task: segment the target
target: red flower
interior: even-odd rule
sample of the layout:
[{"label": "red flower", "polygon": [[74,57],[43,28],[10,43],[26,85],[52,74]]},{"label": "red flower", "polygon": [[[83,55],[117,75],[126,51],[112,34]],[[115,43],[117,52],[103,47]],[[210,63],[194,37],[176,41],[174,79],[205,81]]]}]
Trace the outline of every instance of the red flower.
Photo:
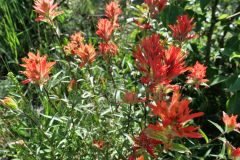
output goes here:
[{"label": "red flower", "polygon": [[104,40],[107,41],[109,41],[114,30],[113,24],[108,20],[106,19],[99,19],[97,27],[98,29],[96,33],[96,34]]},{"label": "red flower", "polygon": [[46,22],[50,24],[53,24],[53,19],[57,16],[63,13],[64,12],[59,12],[57,11],[58,9],[57,3],[54,4],[54,0],[35,0],[34,2],[34,6],[32,7],[36,10],[33,10],[38,14],[38,18],[37,16],[36,21],[41,21]]},{"label": "red flower", "polygon": [[170,46],[170,47],[165,53],[164,60],[165,58],[165,63],[167,67],[167,78],[170,80],[178,76],[183,73],[187,70],[184,64],[185,58],[186,56],[187,55],[180,50],[182,49],[174,46]]},{"label": "red flower", "polygon": [[112,42],[106,42],[104,43],[105,42],[101,43],[100,42],[99,47],[100,53],[102,54],[105,59],[107,55],[115,56],[116,55],[118,51],[118,47]]},{"label": "red flower", "polygon": [[104,146],[105,142],[101,140],[93,140],[93,145],[99,149],[102,150]]},{"label": "red flower", "polygon": [[79,47],[83,44],[84,40],[84,37],[83,37],[81,32],[78,32],[72,35],[71,36],[70,40],[72,40],[67,44],[68,45],[64,47],[64,52],[65,50],[66,54],[76,54],[77,51]]},{"label": "red flower", "polygon": [[235,129],[240,127],[240,123],[237,123],[237,119],[238,115],[233,116],[235,115],[228,116],[224,111],[223,113],[223,118],[222,118],[224,123],[226,127],[227,132],[233,131]]},{"label": "red flower", "polygon": [[154,34],[151,36],[143,39],[134,52],[133,55],[136,59],[137,67],[144,75],[141,79],[142,83],[148,84],[152,87],[160,83],[168,84],[170,83],[172,79],[181,74],[187,70],[184,64],[185,57],[186,57],[185,53],[182,52],[180,48],[172,46],[166,51],[165,52],[163,44],[160,41],[160,36],[156,34]]},{"label": "red flower", "polygon": [[136,59],[137,67],[140,71],[144,73],[144,75],[141,79],[142,82],[146,84],[152,83],[150,84],[152,84],[156,81],[160,81],[164,80],[167,67],[162,63],[161,57],[162,58],[164,51],[163,46],[160,41],[160,36],[156,34],[152,34],[152,36],[148,37],[143,39],[137,47],[133,54],[134,58]]},{"label": "red flower", "polygon": [[41,57],[39,52],[38,51],[37,55],[33,54],[34,53],[29,52],[28,55],[29,58],[23,58],[22,61],[26,63],[20,65],[26,69],[25,71],[21,71],[21,73],[25,75],[28,79],[27,79],[23,81],[22,80],[22,84],[25,84],[31,82],[35,83],[41,86],[42,85],[48,81],[49,77],[49,73],[53,66],[56,62],[51,62],[47,63],[47,56],[45,56]]},{"label": "red flower", "polygon": [[136,159],[138,160],[144,160],[144,156],[142,154],[141,156]]},{"label": "red flower", "polygon": [[83,43],[75,52],[81,59],[80,67],[82,67],[86,64],[88,63],[89,64],[93,62],[95,60],[96,54],[95,48],[90,44],[89,45],[87,44],[84,45]]},{"label": "red flower", "polygon": [[181,15],[183,16],[178,16],[177,21],[177,23],[173,25],[169,25],[169,26],[172,31],[172,36],[177,40],[181,42],[182,42],[189,39],[195,38],[199,37],[198,36],[190,34],[190,31],[191,33],[193,27],[195,26],[191,24],[193,20],[193,18],[189,19],[188,16],[189,15]]},{"label": "red flower", "polygon": [[150,9],[152,13],[150,14],[154,15],[158,13],[158,11],[162,11],[165,7],[167,2],[167,0],[144,0],[144,4],[145,2],[149,8]]},{"label": "red flower", "polygon": [[116,27],[119,26],[118,21],[118,17],[122,12],[123,11],[119,8],[119,4],[117,2],[113,1],[111,2],[110,3],[106,5],[106,9],[105,12],[107,17],[112,21],[114,27],[115,25]]},{"label": "red flower", "polygon": [[207,66],[206,68],[205,66],[201,64],[197,61],[195,65],[194,66],[189,68],[189,71],[192,72],[188,75],[186,83],[193,84],[195,84],[196,88],[198,89],[201,84],[203,84],[208,81],[208,79],[204,79],[206,75],[206,70]]},{"label": "red flower", "polygon": [[158,7],[159,11],[162,11],[166,6],[167,0],[159,0],[157,7]]},{"label": "red flower", "polygon": [[73,36],[72,34],[70,38],[72,42],[77,43],[82,43],[84,40],[84,38],[81,32],[76,32],[78,33],[74,33]]},{"label": "red flower", "polygon": [[231,159],[238,160],[236,159],[240,158],[240,147],[236,148],[233,146],[228,142],[226,142],[226,145],[228,149],[228,154]]},{"label": "red flower", "polygon": [[134,92],[125,92],[123,99],[123,100],[125,103],[134,104],[139,102],[142,100],[139,100],[136,93]]},{"label": "red flower", "polygon": [[134,22],[140,29],[145,30],[151,29],[153,27],[148,23],[142,23],[138,20],[134,19]]},{"label": "red flower", "polygon": [[186,99],[180,100],[181,95],[177,92],[175,92],[172,98],[170,103],[166,102],[167,101],[156,102],[156,105],[151,104],[149,105],[152,110],[153,114],[160,117],[162,121],[162,125],[158,124],[156,125],[152,125],[160,131],[164,133],[162,134],[169,138],[170,137],[172,138],[176,136],[181,137],[197,138],[201,138],[203,136],[197,132],[195,131],[199,129],[199,127],[189,126],[185,126],[185,125],[188,121],[192,119],[203,115],[205,113],[201,112],[190,114],[191,111],[188,106],[190,102],[188,99]]},{"label": "red flower", "polygon": [[240,156],[240,147],[238,148],[234,148],[232,151],[231,156],[235,158],[239,158]]},{"label": "red flower", "polygon": [[135,143],[135,146],[133,147],[134,153],[138,152],[136,151],[140,149],[145,149],[152,157],[157,158],[155,154],[154,153],[154,148],[160,144],[162,144],[162,142],[158,140],[155,140],[151,138],[147,137],[147,135],[143,132],[145,131],[142,131],[139,136],[140,137],[138,137],[134,139]]}]

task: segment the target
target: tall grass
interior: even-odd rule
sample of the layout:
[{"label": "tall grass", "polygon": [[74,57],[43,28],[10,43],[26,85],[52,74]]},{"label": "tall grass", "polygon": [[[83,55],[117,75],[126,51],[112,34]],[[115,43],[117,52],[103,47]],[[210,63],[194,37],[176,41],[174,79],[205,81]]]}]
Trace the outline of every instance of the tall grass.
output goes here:
[{"label": "tall grass", "polygon": [[4,0],[0,0],[0,12],[2,16],[0,20],[0,37],[1,35],[0,44],[0,61],[2,65],[1,65],[0,69],[0,73],[4,75],[9,71],[12,70],[16,70],[16,65],[20,64],[19,63],[19,58],[21,58],[23,54],[28,48],[33,46],[32,39],[29,32],[30,32],[31,28],[31,18],[32,8],[30,7],[32,4],[32,0],[22,0],[24,1],[12,0],[8,1]]}]

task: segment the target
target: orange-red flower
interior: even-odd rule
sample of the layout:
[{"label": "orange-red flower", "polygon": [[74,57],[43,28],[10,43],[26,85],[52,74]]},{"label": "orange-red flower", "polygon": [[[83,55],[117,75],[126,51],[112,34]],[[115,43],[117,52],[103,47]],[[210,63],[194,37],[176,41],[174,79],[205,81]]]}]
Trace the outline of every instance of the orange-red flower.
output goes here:
[{"label": "orange-red flower", "polygon": [[97,26],[98,30],[97,29],[96,34],[100,37],[105,41],[109,41],[111,38],[112,34],[114,30],[114,26],[113,26],[112,22],[107,19],[99,19]]},{"label": "orange-red flower", "polygon": [[144,4],[145,2],[151,11],[151,14],[154,15],[158,13],[158,11],[162,11],[165,7],[167,2],[167,0],[144,0]]},{"label": "orange-red flower", "polygon": [[102,150],[104,146],[105,142],[102,140],[93,140],[93,145],[99,149]]},{"label": "orange-red flower", "polygon": [[142,154],[141,156],[136,159],[138,160],[144,160],[144,156]]},{"label": "orange-red flower", "polygon": [[115,56],[117,54],[118,50],[118,49],[117,45],[112,42],[102,42],[104,43],[99,43],[99,50],[101,54],[102,54],[105,59],[107,55]]},{"label": "orange-red flower", "polygon": [[188,106],[189,106],[190,101],[187,99],[180,100],[181,95],[177,92],[176,91],[173,95],[170,103],[164,100],[160,101],[161,102],[156,102],[156,105],[152,104],[149,104],[149,107],[152,108],[152,113],[155,115],[160,117],[162,121],[154,125],[149,125],[148,129],[149,128],[153,134],[160,134],[163,138],[162,140],[166,148],[167,145],[167,148],[171,146],[172,145],[168,144],[174,137],[183,137],[196,138],[200,138],[202,137],[200,133],[196,132],[199,128],[200,127],[195,127],[191,125],[186,125],[186,123],[194,118],[202,116],[204,114],[203,112],[199,112],[191,114],[191,111]]},{"label": "orange-red flower", "polygon": [[153,27],[148,23],[142,23],[138,20],[134,19],[133,21],[140,29],[145,30],[151,29]]},{"label": "orange-red flower", "polygon": [[177,23],[173,25],[169,25],[169,26],[172,31],[172,35],[174,38],[175,39],[181,42],[182,42],[189,39],[196,38],[199,36],[193,35],[190,33],[192,30],[194,26],[195,25],[191,24],[193,22],[193,18],[189,19],[188,16],[189,15],[180,15],[182,16],[178,16],[177,21]]},{"label": "orange-red flower", "polygon": [[156,158],[156,155],[154,153],[154,148],[159,145],[163,143],[162,142],[158,140],[153,139],[148,137],[147,136],[144,132],[145,131],[142,131],[139,136],[140,137],[136,137],[134,140],[135,144],[133,148],[134,154],[132,155],[135,155],[138,150],[141,149],[145,149],[152,157]]},{"label": "orange-red flower", "polygon": [[181,48],[176,47],[172,46],[167,50],[165,52],[164,47],[164,46],[160,41],[160,36],[156,34],[154,34],[151,36],[143,39],[137,47],[133,54],[134,58],[136,59],[137,67],[143,74],[143,76],[141,79],[142,83],[148,84],[153,87],[158,84],[161,83],[167,84],[171,82],[171,80],[181,74],[187,70],[184,64],[186,54],[181,51]]},{"label": "orange-red flower", "polygon": [[226,143],[227,149],[228,147],[228,152],[229,158],[233,159],[234,160],[238,160],[240,157],[240,147],[237,148],[235,147],[227,141]]},{"label": "orange-red flower", "polygon": [[226,131],[229,132],[233,131],[233,130],[238,128],[240,127],[240,123],[237,123],[237,119],[238,115],[234,115],[228,116],[223,110],[223,115],[222,119],[226,127]]},{"label": "orange-red flower", "polygon": [[56,11],[58,10],[58,5],[56,2],[54,5],[54,0],[35,0],[34,2],[34,6],[32,7],[36,10],[33,10],[38,14],[38,18],[37,16],[36,21],[41,21],[46,22],[50,24],[53,24],[53,19],[57,16],[63,13],[63,12]]},{"label": "orange-red flower", "polygon": [[75,43],[80,44],[84,41],[84,37],[81,32],[78,32],[74,33],[74,34],[70,36],[71,41]]},{"label": "orange-red flower", "polygon": [[192,72],[188,75],[186,83],[193,84],[195,84],[196,88],[198,89],[200,85],[206,83],[204,82],[208,82],[208,79],[204,79],[206,75],[206,70],[207,66],[206,68],[205,66],[201,64],[197,61],[195,65],[194,66],[189,68],[189,71]]},{"label": "orange-red flower", "polygon": [[232,157],[235,158],[240,158],[240,147],[238,148],[233,148],[231,154]]},{"label": "orange-red flower", "polygon": [[110,2],[110,3],[106,5],[106,11],[105,9],[106,17],[107,17],[112,21],[113,25],[113,26],[117,27],[119,26],[118,22],[118,18],[119,16],[122,12],[122,10],[120,8],[118,3],[114,1]]},{"label": "orange-red flower", "polygon": [[84,38],[81,32],[76,32],[78,33],[74,33],[72,36],[71,34],[70,41],[64,48],[64,52],[65,51],[67,55],[70,54],[76,54],[77,51],[79,47],[83,44],[84,40]]},{"label": "orange-red flower", "polygon": [[126,103],[133,104],[139,102],[137,95],[135,92],[125,92],[123,99],[124,102]]},{"label": "orange-red flower", "polygon": [[133,53],[134,58],[136,59],[137,67],[144,75],[141,79],[142,82],[146,84],[153,83],[156,81],[161,81],[163,77],[164,78],[165,78],[166,68],[162,62],[161,59],[164,53],[164,47],[160,41],[160,36],[156,34],[152,34],[152,36],[145,38],[140,42],[140,46],[139,44],[136,49]]},{"label": "orange-red flower", "polygon": [[165,63],[167,67],[167,78],[170,80],[178,76],[186,71],[187,69],[184,63],[186,55],[187,54],[183,52],[182,53],[181,48],[173,46],[169,46],[171,47],[165,52],[165,56],[164,57]]},{"label": "orange-red flower", "polygon": [[42,56],[42,58],[39,52],[38,51],[37,55],[36,55],[31,52],[28,53],[28,58],[23,58],[22,61],[26,63],[20,65],[26,69],[25,71],[20,71],[29,79],[27,79],[23,81],[22,80],[22,84],[26,84],[27,83],[32,82],[41,86],[42,85],[48,81],[49,77],[49,73],[53,66],[56,62],[47,62],[47,56]]},{"label": "orange-red flower", "polygon": [[80,65],[80,67],[82,67],[86,64],[88,63],[89,64],[93,62],[95,60],[96,54],[95,47],[94,49],[93,45],[89,44],[83,44],[76,50],[75,51],[76,55],[78,55],[79,56],[81,60]]}]

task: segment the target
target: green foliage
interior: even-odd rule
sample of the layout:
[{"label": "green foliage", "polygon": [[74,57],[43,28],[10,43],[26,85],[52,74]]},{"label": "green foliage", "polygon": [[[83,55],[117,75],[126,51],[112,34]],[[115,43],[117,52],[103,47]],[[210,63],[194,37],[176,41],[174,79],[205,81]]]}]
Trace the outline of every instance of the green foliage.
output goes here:
[{"label": "green foliage", "polygon": [[[8,108],[0,104],[0,159],[91,159],[127,159],[132,153],[132,146],[135,141],[134,137],[146,126],[147,122],[157,122],[155,117],[145,117],[145,113],[152,113],[142,103],[132,104],[124,103],[123,96],[126,91],[135,91],[142,99],[145,95],[144,86],[139,83],[140,72],[135,69],[134,60],[131,54],[142,37],[151,34],[137,28],[133,22],[133,18],[141,17],[142,22],[150,22],[153,26],[153,30],[165,37],[171,37],[168,25],[175,23],[178,15],[187,14],[194,18],[195,26],[195,31],[200,37],[192,40],[183,49],[188,51],[187,63],[193,65],[196,60],[208,66],[207,75],[209,88],[203,88],[200,93],[188,86],[183,86],[182,94],[192,97],[191,108],[195,111],[205,111],[205,117],[194,121],[201,126],[200,132],[205,140],[185,140],[180,139],[173,143],[172,150],[166,153],[163,147],[159,147],[158,154],[159,159],[225,159],[229,158],[226,154],[227,149],[225,144],[227,138],[233,139],[234,145],[239,146],[239,135],[230,133],[226,135],[221,125],[222,110],[240,115],[240,73],[239,69],[240,47],[240,6],[238,0],[211,0],[186,0],[182,1],[170,0],[166,8],[158,15],[157,20],[149,20],[145,8],[141,5],[141,1],[121,1],[122,9],[125,14],[120,17],[121,26],[115,34],[113,39],[119,47],[119,54],[107,63],[101,56],[91,65],[81,68],[75,58],[66,56],[63,47],[68,43],[70,35],[79,31],[83,32],[86,43],[92,43],[96,49],[100,38],[96,36],[96,26],[98,18],[104,18],[105,1],[93,0],[60,0],[61,9],[64,13],[56,18],[55,26],[35,22],[36,14],[32,11],[33,0],[0,0],[0,65],[0,99],[9,96],[14,97],[18,105],[17,109]],[[47,84],[42,89],[35,84],[23,85],[19,82],[25,78],[18,72],[24,70],[18,65],[23,63],[21,58],[25,57],[29,51],[36,53],[37,50],[49,56],[49,61],[57,61],[56,65]],[[164,137],[157,132],[147,131],[150,137],[158,140],[165,141]],[[77,80],[73,90],[68,90],[70,80]],[[93,141],[104,141],[103,149],[98,148]],[[182,77],[173,80],[178,84],[183,84],[186,80]],[[143,152],[147,160],[147,154]],[[206,122],[207,118],[210,123]]]}]

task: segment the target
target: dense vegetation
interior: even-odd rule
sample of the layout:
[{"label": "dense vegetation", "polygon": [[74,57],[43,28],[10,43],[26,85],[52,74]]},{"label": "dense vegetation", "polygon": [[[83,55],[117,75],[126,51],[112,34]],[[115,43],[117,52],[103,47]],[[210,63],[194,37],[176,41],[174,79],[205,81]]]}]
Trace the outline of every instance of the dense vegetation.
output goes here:
[{"label": "dense vegetation", "polygon": [[0,159],[136,159],[236,159],[240,157],[239,126],[236,116],[240,114],[240,73],[239,69],[240,47],[240,0],[123,0],[119,1],[97,0],[61,0],[57,1],[49,0],[0,0],[0,126]]}]

